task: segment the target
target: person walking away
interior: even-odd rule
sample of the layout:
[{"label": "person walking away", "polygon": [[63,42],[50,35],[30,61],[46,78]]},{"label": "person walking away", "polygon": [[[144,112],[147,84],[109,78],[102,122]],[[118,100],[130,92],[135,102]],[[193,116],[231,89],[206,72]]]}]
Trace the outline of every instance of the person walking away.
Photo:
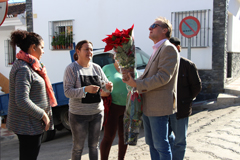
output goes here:
[{"label": "person walking away", "polygon": [[153,160],[171,160],[172,156],[170,146],[168,139],[168,123],[169,115],[174,114],[177,110],[177,80],[180,57],[176,47],[167,40],[171,37],[172,30],[172,26],[170,21],[163,17],[159,17],[154,20],[156,21],[149,27],[149,38],[154,42],[153,51],[148,63],[142,76],[135,80],[131,77],[130,80],[124,82],[131,86],[136,88],[139,93],[142,94],[143,100],[143,121],[145,137],[146,143],[149,145],[151,158]]},{"label": "person walking away", "polygon": [[39,61],[44,53],[44,42],[41,36],[35,33],[22,30],[16,30],[11,33],[11,42],[10,42],[13,47],[17,46],[21,49],[19,53],[17,53],[16,58],[10,72],[10,83],[9,102],[8,111],[7,128],[12,131],[17,135],[19,142],[19,160],[36,160],[38,156],[41,144],[41,136],[44,131],[50,130],[54,130],[52,115],[52,111],[51,106],[53,107],[57,105],[57,104],[49,78],[48,78],[45,66]]},{"label": "person walking away", "polygon": [[75,61],[67,66],[65,70],[63,82],[65,96],[69,98],[69,120],[70,126],[72,133],[73,146],[72,151],[72,160],[81,160],[81,157],[84,146],[84,141],[88,135],[89,159],[92,160],[98,160],[98,148],[100,133],[102,126],[104,113],[104,109],[103,102],[100,95],[100,87],[102,82],[106,83],[105,86],[108,91],[112,90],[112,83],[108,81],[105,75],[100,66],[90,61],[93,55],[93,46],[91,42],[87,40],[82,41],[78,42],[74,56]]},{"label": "person walking away", "polygon": [[[177,113],[173,114],[169,116],[169,141],[171,146],[173,158],[173,160],[183,160],[184,158],[185,153],[186,149],[186,143],[188,124],[190,114],[191,116],[192,110],[192,102],[200,92],[202,87],[201,82],[196,65],[191,61],[183,57],[180,58],[180,63],[178,76],[177,93]],[[170,42],[175,45],[179,52],[180,53],[181,52],[181,48],[180,41],[177,37],[171,37]]]}]

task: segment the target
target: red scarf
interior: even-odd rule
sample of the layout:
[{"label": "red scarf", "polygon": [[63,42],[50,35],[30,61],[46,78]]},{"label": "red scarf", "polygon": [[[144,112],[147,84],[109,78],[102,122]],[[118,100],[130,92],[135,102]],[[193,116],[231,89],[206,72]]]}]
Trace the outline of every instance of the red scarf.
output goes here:
[{"label": "red scarf", "polygon": [[48,96],[50,101],[50,105],[53,107],[57,106],[57,102],[55,97],[51,83],[47,75],[46,67],[41,64],[37,58],[31,55],[26,53],[21,50],[18,54],[17,52],[16,58],[20,59],[30,64],[33,69],[34,70],[44,79]]}]

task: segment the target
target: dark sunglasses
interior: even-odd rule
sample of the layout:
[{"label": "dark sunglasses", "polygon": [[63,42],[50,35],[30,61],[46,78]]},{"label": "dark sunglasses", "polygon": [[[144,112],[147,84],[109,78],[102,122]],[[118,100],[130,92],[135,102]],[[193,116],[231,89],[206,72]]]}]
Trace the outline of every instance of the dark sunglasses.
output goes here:
[{"label": "dark sunglasses", "polygon": [[162,25],[158,24],[154,24],[156,23],[153,24],[148,28],[152,29],[156,28],[158,26],[162,27]]}]

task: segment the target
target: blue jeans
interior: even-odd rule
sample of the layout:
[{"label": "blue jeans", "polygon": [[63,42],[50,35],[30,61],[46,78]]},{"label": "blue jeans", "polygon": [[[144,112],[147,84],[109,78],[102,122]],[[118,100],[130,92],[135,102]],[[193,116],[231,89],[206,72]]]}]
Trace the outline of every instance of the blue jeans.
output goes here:
[{"label": "blue jeans", "polygon": [[168,139],[168,121],[169,117],[167,116],[160,116],[154,117],[152,116],[150,117],[143,114],[143,121],[145,137],[146,144],[148,144],[149,145],[151,158],[153,160],[171,160],[172,158],[172,156],[170,146]]},{"label": "blue jeans", "polygon": [[169,141],[171,146],[173,158],[173,160],[183,160],[184,158],[185,153],[186,149],[186,141],[188,125],[189,118],[188,117],[177,120],[176,115],[177,114],[174,114],[169,116]]},{"label": "blue jeans", "polygon": [[91,160],[98,160],[98,147],[100,135],[101,127],[102,129],[103,117],[103,112],[93,115],[75,115],[69,112],[69,120],[72,133],[73,144],[72,153],[72,160],[81,160],[81,157],[84,146],[84,143],[87,136],[88,135],[89,158]]}]

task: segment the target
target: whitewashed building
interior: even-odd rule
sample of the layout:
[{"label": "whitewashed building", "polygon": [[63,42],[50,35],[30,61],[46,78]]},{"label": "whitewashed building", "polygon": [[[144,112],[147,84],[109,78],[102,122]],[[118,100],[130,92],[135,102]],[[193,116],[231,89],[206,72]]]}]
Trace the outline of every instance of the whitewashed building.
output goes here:
[{"label": "whitewashed building", "polygon": [[[63,74],[66,67],[71,61],[70,56],[71,42],[78,42],[85,39],[92,41],[94,48],[102,48],[106,45],[102,40],[108,34],[114,32],[117,27],[119,30],[130,28],[134,23],[134,28],[135,44],[148,54],[152,53],[153,42],[148,38],[149,32],[149,27],[157,16],[161,16],[165,17],[171,21],[173,25],[173,36],[177,36],[182,42],[182,50],[181,54],[184,58],[188,56],[188,46],[187,39],[181,35],[179,28],[179,24],[184,17],[190,16],[194,16],[200,21],[201,27],[198,35],[191,39],[191,60],[197,65],[203,84],[203,89],[197,99],[205,99],[216,98],[219,93],[223,91],[225,85],[239,76],[239,72],[240,64],[236,63],[240,58],[240,29],[240,0],[203,0],[199,1],[193,0],[170,0],[166,1],[160,0],[90,0],[60,0],[56,1],[52,0],[32,0],[33,31],[41,35],[45,42],[45,54],[42,58],[42,62],[46,65],[50,79],[52,83],[61,82],[63,78]],[[0,28],[0,45],[1,53],[5,53],[4,47],[2,47],[3,42],[9,35],[10,31],[21,27],[19,25],[7,30],[6,26],[8,18]],[[5,62],[0,64],[1,66],[0,72],[7,76],[11,67],[6,66]],[[68,40],[61,42],[59,41],[61,35],[69,36]],[[1,62],[6,59],[6,54],[1,54]],[[64,46],[57,48],[56,43],[64,43]],[[57,36],[58,40],[53,42],[53,41]],[[25,25],[22,25],[23,30]]]},{"label": "whitewashed building", "polygon": [[19,47],[15,49],[10,46],[10,33],[15,30],[18,29],[26,30],[26,26],[25,7],[25,3],[15,3],[13,4],[8,4],[8,13],[6,18],[4,22],[0,27],[0,85],[5,92],[8,93],[8,83],[9,73],[11,69],[12,63],[14,62],[16,53],[17,52],[19,51]]}]

